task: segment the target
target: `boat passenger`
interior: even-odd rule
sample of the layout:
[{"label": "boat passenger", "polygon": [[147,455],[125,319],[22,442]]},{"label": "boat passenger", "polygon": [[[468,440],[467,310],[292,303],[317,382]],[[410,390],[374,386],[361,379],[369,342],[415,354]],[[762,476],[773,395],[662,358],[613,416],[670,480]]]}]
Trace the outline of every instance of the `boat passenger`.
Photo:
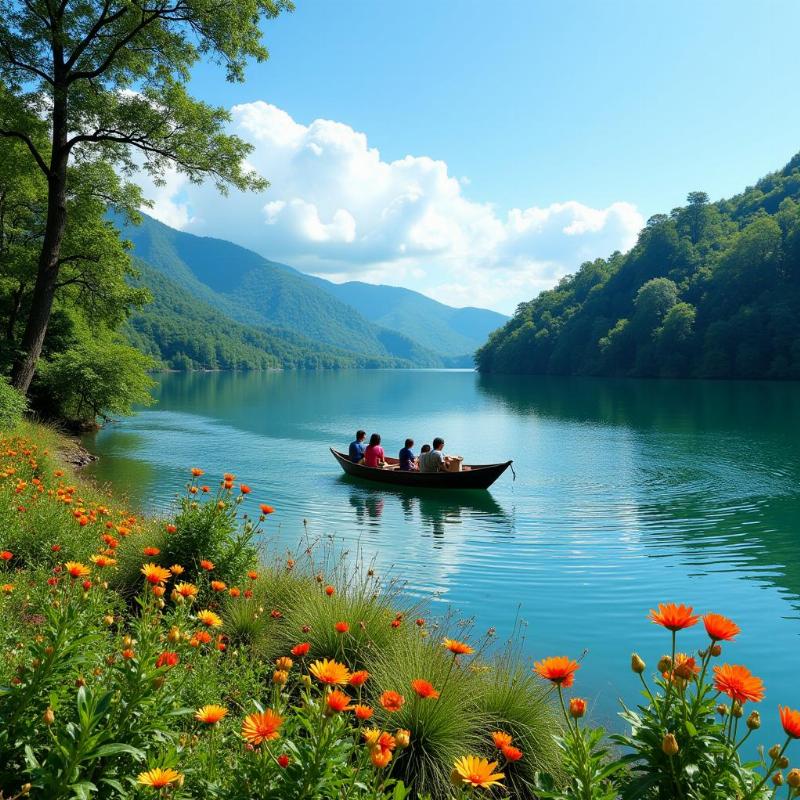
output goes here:
[{"label": "boat passenger", "polygon": [[375,468],[381,468],[385,465],[384,456],[384,451],[381,445],[381,438],[379,434],[373,433],[370,438],[369,443],[364,452],[364,462],[367,466]]},{"label": "boat passenger", "polygon": [[444,471],[446,462],[446,457],[443,452],[443,448],[445,443],[441,437],[436,437],[433,441],[433,448],[428,452],[420,455],[418,460],[420,472],[424,472],[428,473]]},{"label": "boat passenger", "polygon": [[356,432],[356,438],[349,446],[349,457],[351,462],[356,463],[360,463],[364,457],[365,446],[364,441],[366,437],[366,433],[363,429]]},{"label": "boat passenger", "polygon": [[399,471],[413,471],[417,470],[417,460],[412,449],[414,445],[413,439],[407,438],[405,441],[405,447],[399,451]]}]

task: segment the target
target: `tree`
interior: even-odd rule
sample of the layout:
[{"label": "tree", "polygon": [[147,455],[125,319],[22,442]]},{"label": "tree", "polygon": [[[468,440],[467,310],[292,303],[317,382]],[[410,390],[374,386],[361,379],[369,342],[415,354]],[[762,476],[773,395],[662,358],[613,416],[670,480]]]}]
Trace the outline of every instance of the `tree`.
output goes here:
[{"label": "tree", "polygon": [[[289,0],[0,0],[0,136],[23,143],[48,184],[42,239],[28,317],[20,346],[22,353],[13,370],[13,384],[24,393],[29,388],[44,341],[59,280],[72,183],[70,165],[112,168],[129,176],[141,167],[159,181],[170,166],[197,183],[210,177],[223,193],[230,185],[245,190],[265,187],[265,181],[244,168],[243,161],[250,148],[240,138],[224,133],[228,113],[192,98],[186,89],[191,67],[203,56],[224,66],[228,80],[242,81],[246,59],[266,60],[268,53],[260,40],[259,22],[292,8]],[[42,141],[41,119],[49,120],[46,142]]]}]

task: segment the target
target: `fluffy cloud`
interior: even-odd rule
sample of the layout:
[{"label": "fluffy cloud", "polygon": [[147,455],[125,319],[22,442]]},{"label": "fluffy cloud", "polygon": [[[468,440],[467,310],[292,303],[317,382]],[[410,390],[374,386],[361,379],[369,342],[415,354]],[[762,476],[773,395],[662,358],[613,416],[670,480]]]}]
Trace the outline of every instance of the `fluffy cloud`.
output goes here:
[{"label": "fluffy cloud", "polygon": [[517,303],[548,287],[585,260],[630,248],[643,221],[635,206],[621,201],[600,210],[572,200],[540,208],[513,209],[503,216],[491,205],[467,198],[462,191],[468,181],[450,176],[447,163],[424,156],[410,156],[391,162],[383,161],[378,150],[369,146],[366,135],[342,123],[319,119],[302,126],[283,110],[261,101],[232,107],[232,130],[255,146],[248,162],[272,184],[262,195],[233,193],[225,199],[210,186],[194,187],[172,174],[165,185],[148,193],[154,203],[152,213],[166,223],[194,233],[231,239],[268,257],[335,280],[355,279],[406,285],[453,305],[482,305],[510,312]]}]

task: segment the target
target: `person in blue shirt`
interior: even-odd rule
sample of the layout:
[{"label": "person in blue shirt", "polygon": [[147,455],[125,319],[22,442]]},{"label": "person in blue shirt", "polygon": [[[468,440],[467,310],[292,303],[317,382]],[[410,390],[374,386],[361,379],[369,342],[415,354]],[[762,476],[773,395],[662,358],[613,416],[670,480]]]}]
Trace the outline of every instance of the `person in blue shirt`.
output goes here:
[{"label": "person in blue shirt", "polygon": [[410,438],[405,440],[405,447],[399,451],[399,470],[404,471],[413,471],[417,469],[417,463],[416,458],[411,448],[414,446],[414,441]]},{"label": "person in blue shirt", "polygon": [[359,463],[363,460],[366,447],[364,441],[366,437],[366,433],[363,429],[356,432],[356,439],[349,445],[349,458],[354,463]]}]

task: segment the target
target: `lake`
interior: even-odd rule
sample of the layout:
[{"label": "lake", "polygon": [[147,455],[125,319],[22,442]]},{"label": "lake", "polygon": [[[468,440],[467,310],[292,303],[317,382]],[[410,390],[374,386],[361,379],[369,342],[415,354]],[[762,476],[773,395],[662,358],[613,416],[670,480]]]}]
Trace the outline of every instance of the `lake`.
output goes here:
[{"label": "lake", "polygon": [[[725,647],[724,659],[749,666],[766,681],[767,697],[761,705],[766,746],[777,740],[777,703],[800,707],[800,569],[800,383],[695,382],[480,376],[471,371],[346,371],[297,373],[181,373],[160,375],[156,406],[105,428],[87,440],[87,446],[102,457],[89,470],[150,510],[167,510],[192,465],[205,468],[209,482],[229,470],[253,488],[252,500],[276,506],[267,526],[283,546],[294,547],[304,535],[304,520],[312,537],[330,534],[376,557],[380,570],[402,577],[412,592],[452,604],[461,617],[475,616],[480,630],[496,625],[499,636],[509,633],[518,615],[527,622],[525,652],[532,657],[586,652],[575,688],[591,700],[595,720],[614,725],[619,696],[636,703],[638,688],[628,668],[631,650],[638,650],[651,666],[668,647],[668,635],[645,618],[656,602],[685,602],[732,617],[744,630],[735,644]],[[517,479],[508,470],[487,493],[402,493],[345,479],[327,447],[345,449],[359,427],[381,433],[387,453],[394,455],[408,435],[419,445],[441,434],[446,450],[476,464],[513,459]],[[694,649],[706,643],[700,625],[683,640]]]}]

